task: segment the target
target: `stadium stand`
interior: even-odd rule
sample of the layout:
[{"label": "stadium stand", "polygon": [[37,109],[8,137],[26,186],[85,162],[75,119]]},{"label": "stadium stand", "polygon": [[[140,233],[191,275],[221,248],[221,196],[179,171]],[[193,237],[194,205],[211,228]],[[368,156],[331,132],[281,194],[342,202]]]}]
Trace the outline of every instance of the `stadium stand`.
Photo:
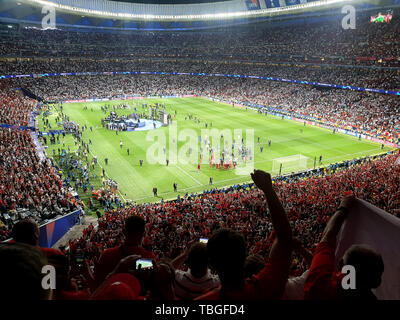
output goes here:
[{"label": "stadium stand", "polygon": [[[261,192],[252,185],[239,185],[227,188],[218,189],[202,194],[190,194],[180,200],[165,203],[136,205],[107,213],[105,217],[100,219],[98,228],[85,230],[82,238],[69,242],[71,254],[78,248],[86,250],[86,258],[96,260],[104,249],[119,245],[120,233],[125,218],[131,215],[140,215],[146,219],[146,235],[143,243],[146,248],[150,248],[160,257],[174,258],[183,251],[184,244],[198,238],[209,238],[213,231],[222,227],[235,229],[245,236],[249,254],[260,254],[264,256],[268,253],[271,243],[267,240],[271,237],[272,226]],[[315,175],[293,178],[276,179],[274,185],[289,217],[294,235],[301,240],[304,247],[313,250],[333,210],[338,206],[342,196],[352,194],[366,200],[392,214],[399,216],[399,192],[398,187],[400,167],[394,163],[399,155],[390,155],[379,159],[365,159],[361,161],[348,162],[346,166],[316,173]],[[291,268],[292,274],[298,276],[305,271],[302,260],[298,256]],[[367,188],[372,185],[381,186],[377,188]]]},{"label": "stadium stand", "polygon": [[[28,218],[39,224],[71,212],[83,205],[73,197],[69,182],[63,181],[52,160],[40,157],[35,144],[37,140],[30,123],[39,105],[36,100],[26,97],[14,88],[23,88],[44,102],[94,98],[115,99],[133,95],[154,96],[184,94],[215,98],[230,103],[276,109],[279,113],[314,119],[336,127],[348,129],[396,144],[400,143],[400,105],[398,96],[338,89],[322,89],[316,86],[251,79],[181,75],[87,75],[40,77],[44,73],[139,71],[240,74],[266,76],[399,91],[400,60],[399,35],[400,21],[397,17],[391,24],[374,25],[367,22],[364,15],[358,16],[357,29],[346,33],[337,23],[300,25],[296,33],[290,28],[244,30],[227,35],[221,32],[113,34],[56,30],[44,32],[31,28],[0,35],[1,75],[36,74],[40,76],[0,79],[0,241],[9,239],[14,226]],[[302,277],[307,286],[299,296],[308,299],[376,299],[370,288],[376,288],[382,274],[382,259],[379,253],[358,246],[347,252],[346,259],[369,257],[376,265],[374,284],[364,278],[365,287],[353,296],[327,289],[321,297],[316,294],[314,275],[319,252],[332,253],[341,224],[351,212],[352,196],[362,199],[400,219],[400,169],[398,152],[332,164],[328,167],[271,179],[268,174],[258,171],[251,176],[254,183],[210,190],[165,202],[140,204],[124,203],[110,191],[99,196],[106,214],[98,219],[98,225],[86,228],[80,238],[70,240],[57,257],[44,257],[39,251],[20,244],[0,244],[3,273],[12,270],[12,260],[24,255],[21,263],[26,263],[27,251],[33,256],[32,269],[25,280],[32,286],[25,297],[49,298],[49,294],[37,286],[38,268],[47,263],[55,265],[59,273],[61,286],[52,297],[61,300],[93,299],[174,300],[178,296],[185,299],[279,299],[290,294],[285,290],[288,278]],[[130,271],[140,255],[153,259],[153,269]],[[184,260],[195,250],[198,238],[209,238],[209,244],[198,249],[200,257],[185,264]],[[141,221],[139,231],[130,224],[135,219]],[[203,265],[207,254],[210,258],[211,268]],[[316,254],[311,261],[305,250]],[[73,286],[72,278],[78,279],[78,287]],[[181,289],[174,289],[176,279]],[[226,249],[236,244],[235,250]]]},{"label": "stadium stand", "polygon": [[31,128],[27,127],[29,119],[37,103],[12,90],[2,82],[0,101],[1,108],[0,113],[0,123],[9,127],[0,127],[0,184],[1,240],[9,239],[12,226],[19,221],[29,217],[40,223],[70,212],[78,206],[70,191],[63,187],[62,181],[49,159],[39,157],[31,132]]},{"label": "stadium stand", "polygon": [[314,62],[324,64],[369,65],[394,67],[399,65],[396,41],[398,37],[399,22],[396,18],[389,24],[369,24],[369,15],[361,12],[357,17],[357,28],[353,30],[345,30],[341,27],[340,20],[327,21],[322,24],[318,22],[298,25],[295,33],[292,27],[275,27],[270,25],[239,29],[227,34],[225,32],[189,33],[159,33],[151,32],[128,34],[116,34],[72,32],[57,30],[45,32],[33,29],[23,29],[13,34],[1,37],[1,55],[6,56],[30,58],[57,57],[71,58],[76,57],[104,58],[159,57],[182,59],[189,58],[223,60],[238,59],[242,61],[273,61]]}]

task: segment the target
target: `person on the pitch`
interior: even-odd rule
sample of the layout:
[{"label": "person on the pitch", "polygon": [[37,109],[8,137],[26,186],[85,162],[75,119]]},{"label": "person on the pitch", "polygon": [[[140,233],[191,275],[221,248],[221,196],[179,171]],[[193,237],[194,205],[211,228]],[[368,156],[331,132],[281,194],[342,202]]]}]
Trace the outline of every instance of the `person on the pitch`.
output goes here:
[{"label": "person on the pitch", "polygon": [[173,185],[174,191],[175,192],[177,192],[177,184],[175,181]]}]

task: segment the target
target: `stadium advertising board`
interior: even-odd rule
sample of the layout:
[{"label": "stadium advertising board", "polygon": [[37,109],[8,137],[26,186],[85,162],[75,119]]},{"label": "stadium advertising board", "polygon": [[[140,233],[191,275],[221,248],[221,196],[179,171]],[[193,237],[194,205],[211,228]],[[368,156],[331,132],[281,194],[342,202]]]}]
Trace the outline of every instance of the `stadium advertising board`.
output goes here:
[{"label": "stadium advertising board", "polygon": [[360,134],[358,134],[354,132],[349,130],[345,130],[345,134],[353,136],[357,136],[356,137]]}]

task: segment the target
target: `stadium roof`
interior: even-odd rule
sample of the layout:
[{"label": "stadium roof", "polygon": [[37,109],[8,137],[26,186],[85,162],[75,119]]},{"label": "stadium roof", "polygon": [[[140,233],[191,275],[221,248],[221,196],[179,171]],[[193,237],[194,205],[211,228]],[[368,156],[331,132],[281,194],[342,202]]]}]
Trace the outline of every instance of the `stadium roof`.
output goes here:
[{"label": "stadium roof", "polygon": [[[289,20],[308,19],[317,19],[321,24],[326,18],[343,16],[342,7],[346,4],[352,4],[359,10],[375,10],[379,5],[369,2],[374,0],[236,0],[221,1],[212,3],[180,4],[151,4],[127,3],[105,0],[0,0],[0,24],[17,24],[25,28],[54,29],[67,28],[85,32],[100,31],[110,32],[121,31],[187,31],[231,28],[231,26],[270,23],[285,23]],[[49,18],[43,26],[44,19],[52,10],[54,15],[53,24]],[[381,0],[389,1],[391,5],[398,0]]]},{"label": "stadium roof", "polygon": [[155,4],[190,4],[203,3],[207,3],[222,2],[227,0],[108,0],[111,1],[121,2],[136,3]]},{"label": "stadium roof", "polygon": [[40,6],[48,6],[53,7],[58,11],[101,17],[106,18],[133,20],[172,21],[196,21],[250,18],[269,16],[284,14],[293,14],[309,10],[327,9],[332,6],[342,6],[350,3],[359,2],[362,0],[233,0],[208,3],[182,4],[157,4],[129,3],[116,1],[100,0],[19,0],[22,2],[34,4]]}]

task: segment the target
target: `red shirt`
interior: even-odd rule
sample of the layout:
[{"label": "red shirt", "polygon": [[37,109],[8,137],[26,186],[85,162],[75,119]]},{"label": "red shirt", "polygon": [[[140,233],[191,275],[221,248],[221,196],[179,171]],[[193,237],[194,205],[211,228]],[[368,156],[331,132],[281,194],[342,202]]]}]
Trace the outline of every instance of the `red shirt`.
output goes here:
[{"label": "red shirt", "polygon": [[337,287],[344,275],[340,272],[336,272],[335,265],[335,248],[331,246],[328,242],[320,242],[316,248],[315,251],[310,269],[304,285],[305,295],[305,300],[335,300],[339,299],[339,292]]},{"label": "red shirt", "polygon": [[74,291],[70,291],[64,290],[57,294],[56,300],[88,300],[90,296],[90,294],[88,290]]},{"label": "red shirt", "polygon": [[[226,292],[226,296],[230,300],[281,300],[285,287],[288,275],[288,270],[275,261],[269,260],[261,271],[257,275],[245,280],[244,288],[233,291]],[[194,299],[197,300],[221,300],[220,291],[221,287]]]},{"label": "red shirt", "polygon": [[127,245],[122,245],[105,250],[101,256],[96,266],[95,271],[95,280],[98,286],[101,284],[109,273],[114,270],[114,269],[122,258],[131,255],[139,255],[143,258],[148,259],[156,259],[155,253],[150,252],[139,246]]}]

